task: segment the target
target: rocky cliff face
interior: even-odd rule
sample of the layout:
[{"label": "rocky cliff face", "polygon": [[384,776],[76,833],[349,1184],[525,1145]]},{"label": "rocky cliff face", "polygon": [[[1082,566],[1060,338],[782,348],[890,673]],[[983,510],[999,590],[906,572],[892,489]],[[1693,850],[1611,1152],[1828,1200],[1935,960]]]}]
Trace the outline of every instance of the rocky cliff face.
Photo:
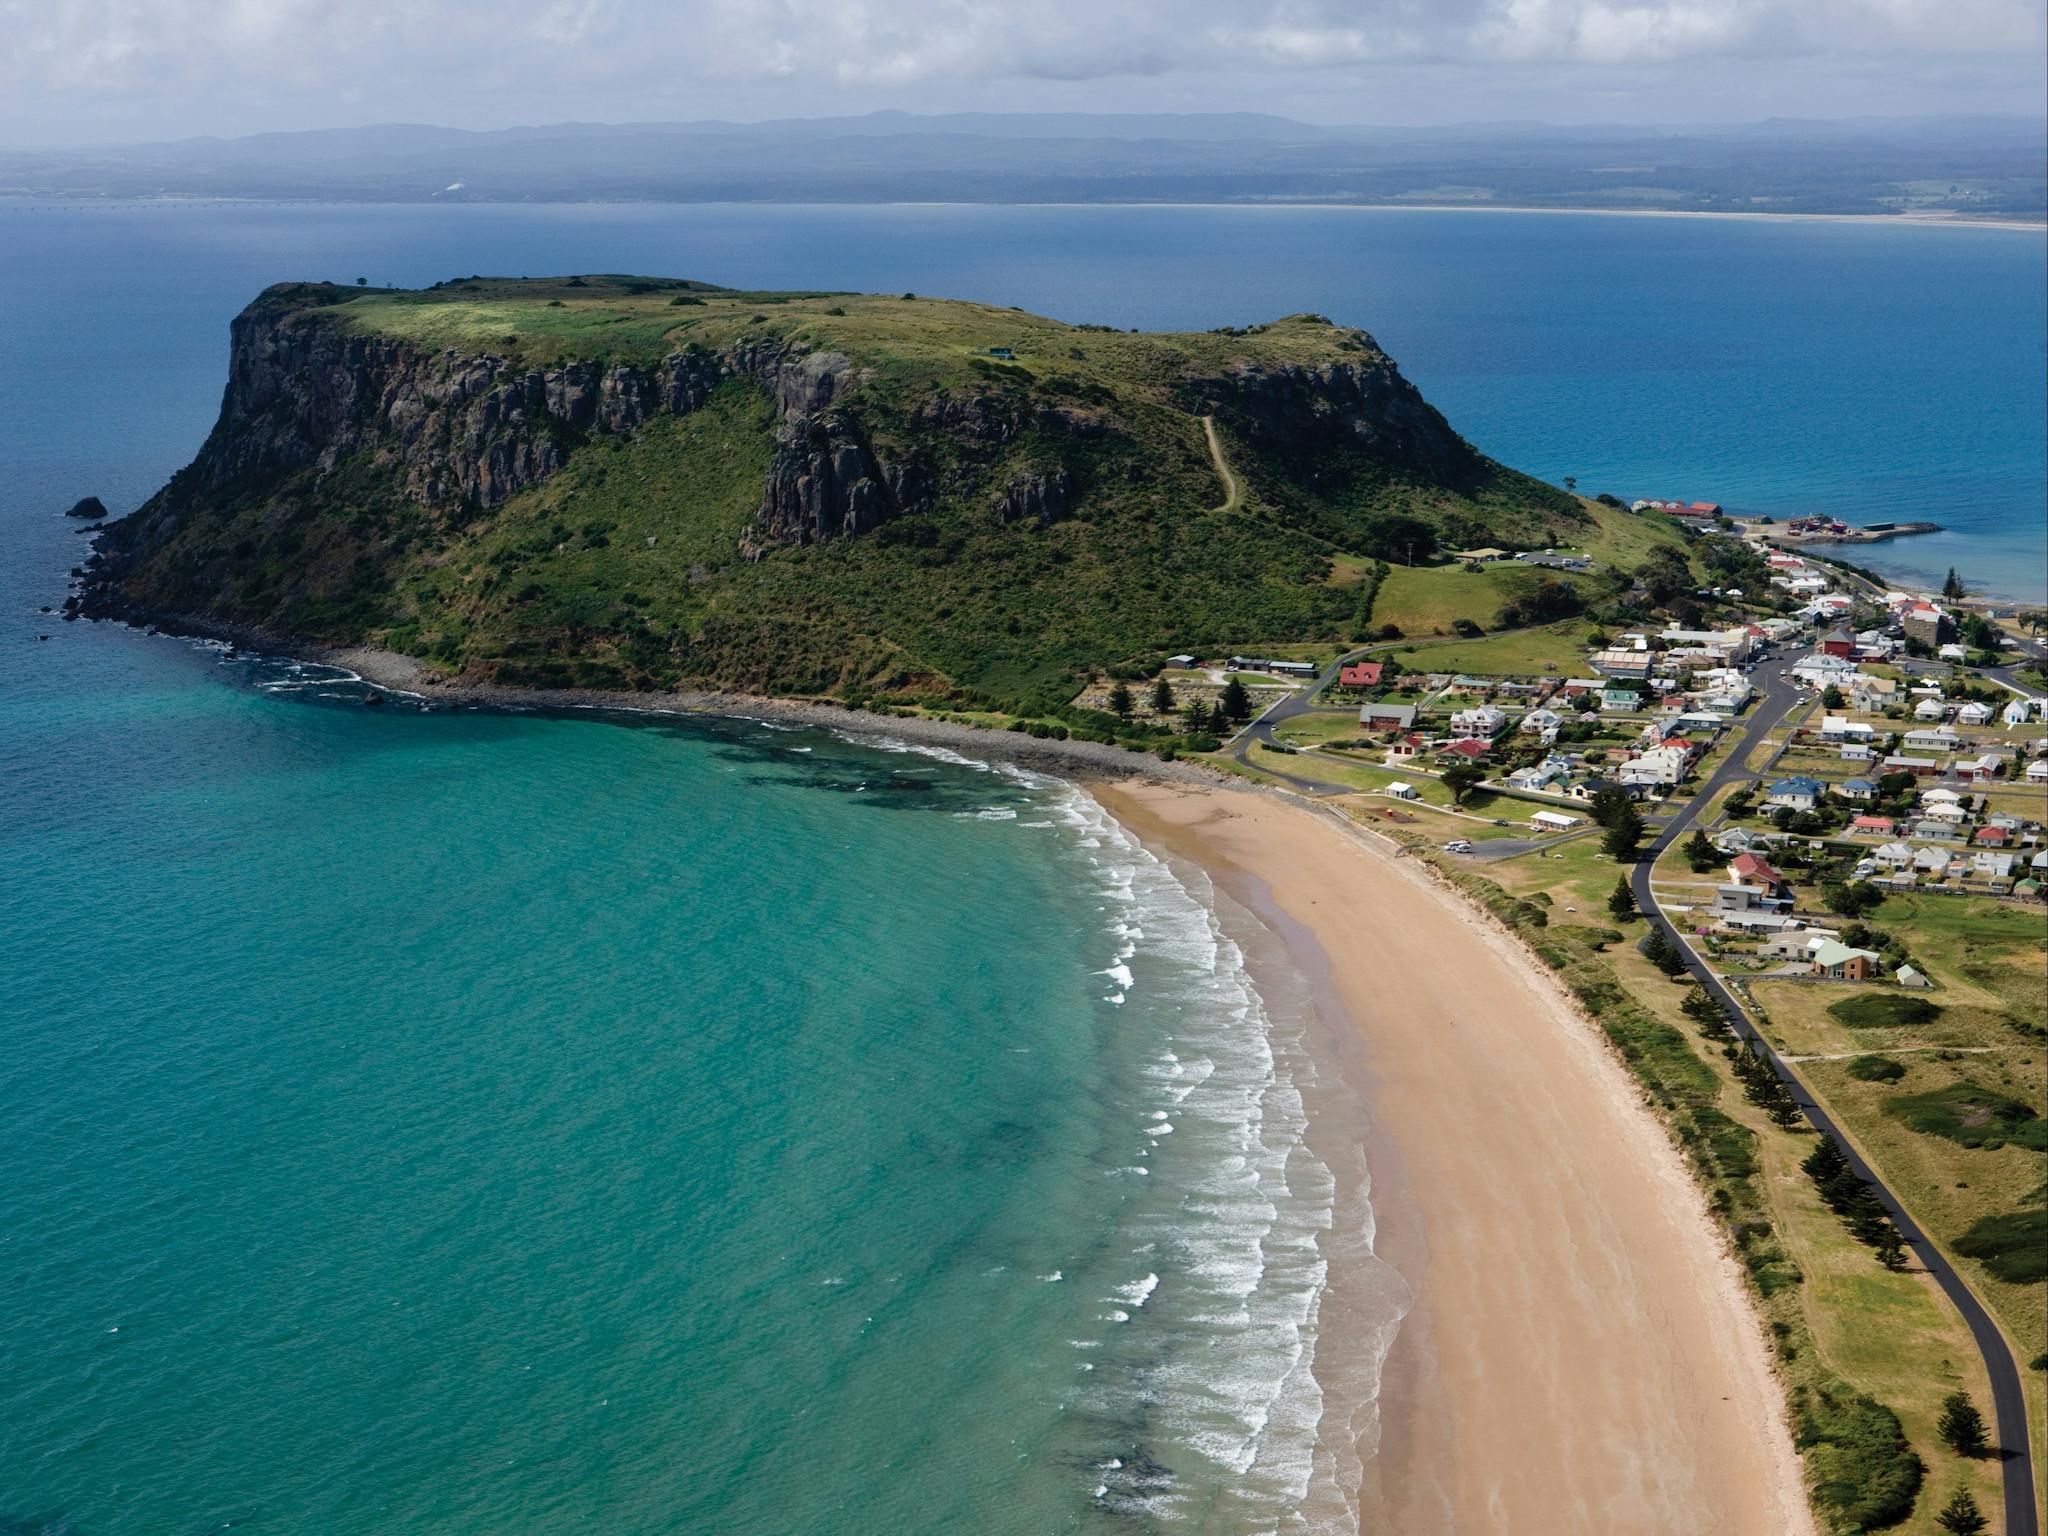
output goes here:
[{"label": "rocky cliff face", "polygon": [[650,366],[572,362],[535,370],[495,354],[426,349],[393,337],[356,334],[328,322],[317,310],[289,310],[258,303],[232,325],[230,371],[219,420],[196,459],[139,512],[116,545],[160,542],[193,510],[304,469],[326,472],[346,456],[367,452],[421,506],[494,506],[559,471],[581,439],[633,433],[657,415],[696,411],[724,381],[750,378],[766,390],[779,412],[776,458],[763,490],[756,543],[803,542],[866,531],[890,517],[929,506],[931,479],[918,464],[883,462],[866,444],[855,415],[833,403],[862,379],[844,355],[758,343],[720,354],[681,350]]},{"label": "rocky cliff face", "polygon": [[[1458,487],[1485,472],[1488,462],[1452,429],[1389,359],[1377,355],[1370,363],[1336,362],[1318,365],[1246,363],[1219,377],[1190,381],[1193,410],[1215,414],[1256,450],[1296,454],[1348,447],[1403,465],[1431,479]],[[1377,354],[1371,338],[1360,338]]]}]

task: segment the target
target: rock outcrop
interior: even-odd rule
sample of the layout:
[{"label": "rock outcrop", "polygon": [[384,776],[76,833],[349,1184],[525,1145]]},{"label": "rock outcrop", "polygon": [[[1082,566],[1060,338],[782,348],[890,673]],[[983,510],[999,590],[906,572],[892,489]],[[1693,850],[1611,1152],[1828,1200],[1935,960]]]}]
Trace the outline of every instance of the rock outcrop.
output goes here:
[{"label": "rock outcrop", "polygon": [[108,517],[108,510],[98,497],[94,496],[83,497],[65,512],[64,516],[87,520],[98,520]]}]

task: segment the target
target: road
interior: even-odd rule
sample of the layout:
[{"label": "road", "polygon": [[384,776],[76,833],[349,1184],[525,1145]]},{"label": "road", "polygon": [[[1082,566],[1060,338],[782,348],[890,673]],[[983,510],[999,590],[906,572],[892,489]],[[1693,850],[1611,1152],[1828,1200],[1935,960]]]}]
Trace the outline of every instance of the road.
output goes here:
[{"label": "road", "polygon": [[[1798,1076],[1752,1025],[1728,987],[1710,971],[1658,905],[1651,884],[1655,858],[1685,835],[1722,787],[1738,779],[1756,776],[1742,764],[1754,746],[1783,720],[1800,696],[1784,679],[1789,658],[1777,660],[1754,675],[1764,694],[1730,756],[1657,836],[1629,877],[1638,907],[1650,921],[1663,923],[1683,954],[1693,977],[1719,1002],[1740,1036],[1748,1040],[1786,1085],[1804,1116],[1815,1128],[1836,1138],[1856,1174],[1871,1184],[1905,1242],[1964,1319],[1983,1358],[1991,1385],[1996,1443],[2003,1449],[2002,1469],[2006,1536],[2040,1536],[2034,1500],[2034,1474],[2020,1364],[1991,1316],[1962,1278],[1817,1102]],[[1933,1481],[1922,1497],[1938,1497]]]},{"label": "road", "polygon": [[[2034,1476],[2020,1365],[2001,1330],[1968,1285],[1818,1103],[1797,1074],[1760,1035],[1726,985],[1710,971],[1663,912],[1654,895],[1651,876],[1656,857],[1686,835],[1724,787],[1769,773],[1771,762],[1745,767],[1749,753],[1786,719],[1803,696],[1788,674],[1799,652],[1788,652],[1757,667],[1750,675],[1760,695],[1729,755],[1660,829],[1629,875],[1630,888],[1645,919],[1663,924],[1676,941],[1693,977],[1720,1003],[1735,1028],[1784,1081],[1804,1116],[1816,1129],[1834,1136],[1857,1175],[1870,1183],[1911,1251],[1961,1314],[1983,1358],[1991,1386],[1995,1436],[2001,1449],[2006,1536],[2040,1536],[2033,1494]],[[1314,709],[1314,699],[1333,682],[1341,665],[1379,647],[1366,647],[1340,658],[1303,690],[1280,699],[1244,728],[1231,743],[1232,756],[1244,765],[1255,742],[1274,746],[1273,727]],[[1257,769],[1314,798],[1356,792],[1345,786],[1261,764]],[[1932,1481],[1923,1497],[1936,1497]]]}]

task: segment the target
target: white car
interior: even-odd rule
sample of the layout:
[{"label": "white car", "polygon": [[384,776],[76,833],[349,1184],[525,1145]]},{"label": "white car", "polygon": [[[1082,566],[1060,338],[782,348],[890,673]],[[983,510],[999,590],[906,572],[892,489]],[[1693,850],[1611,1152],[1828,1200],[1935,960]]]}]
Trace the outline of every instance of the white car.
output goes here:
[{"label": "white car", "polygon": [[1470,853],[1474,851],[1472,842],[1460,839],[1447,842],[1444,846],[1445,851],[1453,853]]}]

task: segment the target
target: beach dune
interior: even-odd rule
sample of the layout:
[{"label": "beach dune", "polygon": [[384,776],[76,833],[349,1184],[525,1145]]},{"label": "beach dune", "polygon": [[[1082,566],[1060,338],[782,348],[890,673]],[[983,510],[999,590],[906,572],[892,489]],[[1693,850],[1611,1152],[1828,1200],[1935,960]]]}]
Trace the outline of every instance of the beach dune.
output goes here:
[{"label": "beach dune", "polygon": [[1531,957],[1422,871],[1317,812],[1272,795],[1129,782],[1093,791],[1155,853],[1192,860],[1284,937],[1293,958],[1319,985],[1337,1067],[1364,1092],[1372,1122],[1368,1150],[1379,1253],[1406,1277],[1417,1298],[1387,1359],[1380,1397],[1381,1441],[1367,1462],[1361,1529],[1435,1533],[1785,1536],[1813,1530],[1765,1341],[1742,1282],[1674,1148],[1605,1042]]}]

